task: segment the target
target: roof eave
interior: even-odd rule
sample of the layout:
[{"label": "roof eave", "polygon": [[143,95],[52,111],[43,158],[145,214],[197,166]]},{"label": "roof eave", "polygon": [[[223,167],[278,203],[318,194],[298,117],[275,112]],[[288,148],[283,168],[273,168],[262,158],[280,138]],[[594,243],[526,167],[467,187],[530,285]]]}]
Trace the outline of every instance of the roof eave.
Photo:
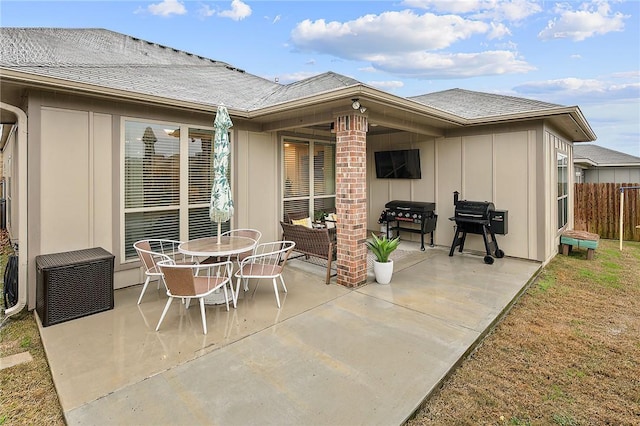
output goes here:
[{"label": "roof eave", "polygon": [[[306,97],[280,102],[264,107],[251,110],[248,114],[248,118],[259,118],[301,108],[306,108],[347,99],[359,99],[361,104],[371,109],[373,103],[382,104],[386,106],[438,119],[449,124],[461,126],[467,122],[461,117],[427,106],[423,104],[376,89],[361,83],[352,85],[317,93]],[[347,104],[344,109],[348,109]]]},{"label": "roof eave", "polygon": [[[181,108],[191,110],[196,110],[209,113],[215,113],[217,106],[204,104],[196,102],[183,101],[170,98],[117,89],[69,80],[45,76],[37,74],[23,72],[0,66],[0,76],[3,80],[24,83],[32,87],[49,88],[54,88],[58,90],[73,93],[80,92],[110,99],[115,98],[124,99],[141,103],[149,103],[157,105]],[[229,113],[235,116],[245,118],[249,115],[247,111],[229,108]]]},{"label": "roof eave", "polygon": [[597,137],[577,105],[570,107],[562,107],[523,112],[494,116],[482,117],[468,120],[468,125],[497,124],[512,121],[519,121],[537,119],[547,119],[551,120],[561,116],[569,116],[575,125],[573,142],[586,142],[595,141]]},{"label": "roof eave", "polygon": [[600,163],[596,165],[599,167],[640,167],[640,163]]},{"label": "roof eave", "polygon": [[586,167],[597,167],[599,163],[594,162],[593,160],[582,158],[574,158],[574,164]]}]

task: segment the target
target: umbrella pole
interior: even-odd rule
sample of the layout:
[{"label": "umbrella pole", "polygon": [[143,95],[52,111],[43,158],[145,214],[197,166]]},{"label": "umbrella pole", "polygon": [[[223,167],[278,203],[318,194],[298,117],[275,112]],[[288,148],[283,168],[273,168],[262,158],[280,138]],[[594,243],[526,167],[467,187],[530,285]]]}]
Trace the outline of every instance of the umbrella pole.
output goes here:
[{"label": "umbrella pole", "polygon": [[221,234],[221,223],[222,222],[218,221],[217,239],[217,244],[220,244]]}]

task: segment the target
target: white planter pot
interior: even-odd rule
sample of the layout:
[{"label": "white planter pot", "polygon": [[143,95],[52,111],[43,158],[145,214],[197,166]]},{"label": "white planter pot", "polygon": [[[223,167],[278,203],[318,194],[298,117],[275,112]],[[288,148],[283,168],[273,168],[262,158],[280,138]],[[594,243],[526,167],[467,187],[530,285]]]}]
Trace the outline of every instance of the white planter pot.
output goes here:
[{"label": "white planter pot", "polygon": [[389,284],[391,280],[393,272],[393,261],[389,260],[388,262],[382,263],[374,259],[373,264],[374,273],[376,281],[381,284]]}]

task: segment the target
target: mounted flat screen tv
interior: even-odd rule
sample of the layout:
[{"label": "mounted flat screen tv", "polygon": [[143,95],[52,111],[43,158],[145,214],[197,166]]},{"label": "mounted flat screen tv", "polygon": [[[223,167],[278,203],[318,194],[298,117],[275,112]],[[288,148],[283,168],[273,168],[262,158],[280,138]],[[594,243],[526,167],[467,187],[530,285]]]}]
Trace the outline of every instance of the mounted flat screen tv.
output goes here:
[{"label": "mounted flat screen tv", "polygon": [[376,176],[381,179],[421,179],[420,150],[418,149],[383,151],[374,152],[375,156]]}]

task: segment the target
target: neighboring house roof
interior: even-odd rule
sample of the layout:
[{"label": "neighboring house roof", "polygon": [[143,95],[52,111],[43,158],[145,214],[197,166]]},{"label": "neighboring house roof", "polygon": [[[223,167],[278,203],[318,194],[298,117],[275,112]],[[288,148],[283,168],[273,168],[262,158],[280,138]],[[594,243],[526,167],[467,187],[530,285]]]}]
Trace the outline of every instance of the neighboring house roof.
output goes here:
[{"label": "neighboring house roof", "polygon": [[617,151],[593,144],[582,144],[578,145],[574,145],[574,164],[599,167],[612,167],[616,166],[633,167],[640,167],[640,157],[638,157]]},{"label": "neighboring house roof", "polygon": [[508,96],[465,90],[457,88],[408,98],[428,106],[457,115],[467,119],[473,119],[481,117],[487,117],[526,112],[547,110],[551,108],[563,107],[561,105],[548,103],[530,99]]},{"label": "neighboring house roof", "polygon": [[[481,125],[518,120],[551,119],[576,141],[595,141],[595,135],[577,106],[567,107],[528,99],[455,89],[408,98],[403,98],[368,86],[352,78],[330,72],[285,85],[248,73],[229,64],[108,30],[100,29],[27,28],[0,28],[0,68],[3,80],[58,87],[62,89],[91,92],[106,96],[123,97],[143,102],[156,102],[168,105],[189,107],[210,111],[222,103],[232,112],[252,119],[279,120],[287,110],[295,109],[299,115],[304,107],[314,115],[318,105],[334,109],[344,104],[344,98],[361,95],[369,102],[384,106],[387,112],[397,107],[403,113],[409,112],[433,128]],[[413,118],[401,117],[408,123],[416,122]]]}]

